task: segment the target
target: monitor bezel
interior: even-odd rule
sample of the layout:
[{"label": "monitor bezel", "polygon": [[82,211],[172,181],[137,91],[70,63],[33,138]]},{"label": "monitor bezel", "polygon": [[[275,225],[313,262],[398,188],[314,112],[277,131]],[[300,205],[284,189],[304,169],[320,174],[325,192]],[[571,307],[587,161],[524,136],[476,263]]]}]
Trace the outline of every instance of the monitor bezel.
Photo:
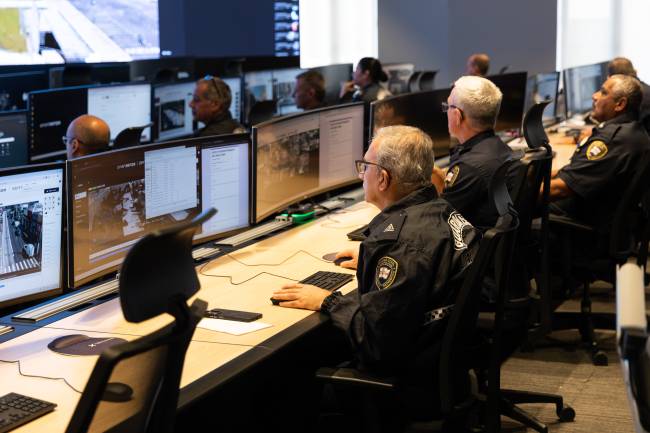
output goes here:
[{"label": "monitor bezel", "polygon": [[108,155],[135,150],[140,150],[143,152],[150,150],[160,149],[182,145],[190,145],[196,143],[197,147],[200,141],[205,139],[205,137],[196,137],[194,138],[182,139],[149,144],[120,149],[112,150],[85,156],[66,161],[66,172],[67,194],[66,198],[70,204],[66,212],[67,237],[66,241],[68,253],[68,263],[66,274],[67,287],[72,290],[76,290],[89,285],[110,275],[115,274],[119,271],[121,263],[99,271],[91,276],[84,278],[75,283],[74,276],[74,244],[73,203],[74,201],[72,183],[72,164],[84,160],[99,157],[105,157]]},{"label": "monitor bezel", "polygon": [[48,163],[36,164],[0,169],[0,177],[51,170],[61,169],[62,173],[61,192],[61,215],[60,240],[61,244],[59,260],[59,279],[58,288],[28,295],[4,301],[0,301],[0,309],[46,298],[57,296],[63,293],[65,289],[65,276],[67,256],[66,236],[67,208],[67,168],[65,162],[50,162]]},{"label": "monitor bezel", "polygon": [[[253,150],[251,134],[247,133],[241,133],[239,134],[231,134],[211,136],[196,139],[203,142],[200,146],[201,156],[200,166],[199,170],[200,176],[201,195],[200,199],[201,207],[203,206],[202,194],[203,190],[202,152],[204,147],[216,147],[213,145],[217,144],[217,147],[223,147],[234,144],[246,142],[248,151],[248,188],[247,207],[248,213],[246,226],[221,232],[205,237],[198,239],[194,236],[193,241],[193,245],[198,245],[207,243],[218,239],[222,239],[242,232],[250,228],[252,216],[251,202],[251,198],[253,194],[252,176],[253,166]],[[204,142],[210,140],[209,144]]]},{"label": "monitor bezel", "polygon": [[307,115],[319,114],[324,112],[359,106],[363,106],[363,114],[362,116],[364,124],[362,126],[363,139],[362,156],[367,148],[368,130],[367,122],[368,104],[361,102],[350,103],[327,107],[291,114],[266,121],[253,126],[251,133],[253,166],[251,172],[252,177],[251,184],[253,191],[251,195],[251,224],[257,224],[272,215],[291,205],[299,202],[334,190],[352,185],[359,184],[362,182],[359,178],[353,179],[307,193],[293,200],[286,201],[279,203],[273,208],[262,215],[258,215],[257,204],[257,134],[259,128],[292,120]]}]

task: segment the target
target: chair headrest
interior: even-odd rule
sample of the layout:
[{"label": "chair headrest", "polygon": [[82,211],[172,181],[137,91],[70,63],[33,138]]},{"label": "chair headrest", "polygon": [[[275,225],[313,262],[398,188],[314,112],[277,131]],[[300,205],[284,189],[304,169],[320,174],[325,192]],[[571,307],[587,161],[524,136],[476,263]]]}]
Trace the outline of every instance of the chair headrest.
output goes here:
[{"label": "chair headrest", "polygon": [[191,252],[193,235],[201,224],[218,212],[212,208],[203,212],[190,221],[182,223],[167,229],[155,231],[143,237],[132,247],[122,264],[119,281],[119,291],[122,310],[127,321],[137,323],[167,312],[171,303],[179,299],[185,301],[197,292],[200,287]]},{"label": "chair headrest", "polygon": [[551,100],[546,100],[535,104],[528,110],[524,117],[523,124],[524,136],[530,149],[536,149],[542,147],[550,148],[548,144],[549,142],[542,122],[542,118],[545,107],[553,101]]}]

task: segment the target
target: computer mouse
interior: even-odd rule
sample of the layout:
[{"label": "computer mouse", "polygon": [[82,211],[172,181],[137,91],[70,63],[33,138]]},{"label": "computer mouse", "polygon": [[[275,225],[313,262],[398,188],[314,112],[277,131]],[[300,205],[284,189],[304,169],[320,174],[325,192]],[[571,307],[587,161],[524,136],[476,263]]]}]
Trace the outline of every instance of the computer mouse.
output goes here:
[{"label": "computer mouse", "polygon": [[133,393],[133,389],[129,385],[119,382],[109,382],[106,386],[105,390],[102,396],[102,400],[106,401],[115,402],[125,402],[131,400]]},{"label": "computer mouse", "polygon": [[282,302],[282,300],[276,299],[271,297],[270,299],[273,305],[279,305],[280,302]]},{"label": "computer mouse", "polygon": [[347,256],[343,256],[333,260],[333,263],[337,266],[341,266],[341,264],[342,262],[352,260],[352,257]]},{"label": "computer mouse", "polygon": [[48,348],[52,350],[61,350],[73,345],[77,344],[85,340],[89,339],[89,337],[85,335],[81,334],[72,334],[57,338],[48,344]]},{"label": "computer mouse", "polygon": [[341,262],[350,260],[353,257],[344,256],[337,258],[336,257],[336,253],[329,253],[322,256],[323,260],[329,261],[334,263],[335,265],[340,266]]}]

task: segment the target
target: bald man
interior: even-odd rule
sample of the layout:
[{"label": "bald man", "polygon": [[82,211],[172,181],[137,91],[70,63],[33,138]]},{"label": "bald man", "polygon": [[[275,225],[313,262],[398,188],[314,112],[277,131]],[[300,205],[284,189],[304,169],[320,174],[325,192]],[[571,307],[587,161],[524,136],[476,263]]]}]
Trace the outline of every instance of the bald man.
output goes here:
[{"label": "bald man", "polygon": [[71,159],[100,152],[108,149],[110,138],[110,130],[108,124],[100,118],[90,115],[82,115],[73,120],[70,124],[63,140],[66,146],[67,154],[67,158]]},{"label": "bald man", "polygon": [[466,75],[485,77],[489,69],[490,59],[488,55],[484,53],[476,53],[478,54],[473,54],[468,58],[466,66]]}]

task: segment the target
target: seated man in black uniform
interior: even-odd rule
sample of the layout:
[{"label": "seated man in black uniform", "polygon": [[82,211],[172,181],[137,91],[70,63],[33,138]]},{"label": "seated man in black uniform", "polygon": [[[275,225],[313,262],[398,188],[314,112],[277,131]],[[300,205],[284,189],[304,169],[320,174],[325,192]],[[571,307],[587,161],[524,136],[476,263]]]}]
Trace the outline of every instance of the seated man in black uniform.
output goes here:
[{"label": "seated man in black uniform", "polygon": [[225,134],[246,132],[239,122],[232,118],[229,108],[231,104],[232,97],[230,88],[224,81],[217,77],[206,76],[205,78],[197,81],[192,100],[189,103],[195,121],[203,122],[205,126],[196,132],[196,136],[200,137]]},{"label": "seated man in black uniform", "polygon": [[[624,57],[618,57],[611,60],[608,65],[608,75],[611,76],[617,74],[629,75],[638,79],[636,70],[630,60]],[[643,93],[643,97],[639,111],[639,120],[650,134],[650,86],[644,82],[640,81]]]},{"label": "seated man in black uniform", "polygon": [[447,112],[449,133],[461,143],[451,150],[449,167],[446,174],[436,167],[431,180],[436,185],[443,185],[442,196],[472,224],[478,228],[484,230],[494,226],[498,215],[495,206],[488,200],[488,186],[493,174],[504,162],[512,157],[512,150],[495,134],[493,129],[498,115],[502,98],[502,92],[489,80],[474,76],[464,76],[456,81],[443,110]]},{"label": "seated man in black uniform", "polygon": [[325,107],[324,100],[326,92],[324,79],[321,73],[315,70],[308,70],[297,75],[295,87],[293,94],[297,108],[304,110],[310,110]]},{"label": "seated man in black uniform", "polygon": [[637,164],[650,149],[650,138],[645,129],[638,121],[639,109],[642,98],[641,86],[638,80],[632,76],[616,74],[609,77],[602,86],[600,90],[593,94],[593,108],[592,115],[599,123],[593,130],[591,135],[579,144],[569,164],[558,171],[552,174],[549,197],[551,202],[550,211],[557,214],[564,215],[597,227],[601,233],[606,233],[623,190],[630,180],[637,168]]},{"label": "seated man in black uniform", "polygon": [[[366,200],[382,210],[369,224],[366,240],[361,243],[359,250],[339,253],[353,257],[348,267],[357,265],[358,293],[344,298],[338,291],[332,293],[314,286],[292,283],[273,293],[273,297],[282,301],[280,306],[316,310],[330,315],[334,326],[344,331],[354,353],[356,368],[376,374],[389,375],[407,371],[410,376],[405,381],[430,390],[434,383],[434,361],[418,363],[418,355],[438,345],[446,323],[444,319],[452,307],[465,271],[474,258],[480,235],[448,202],[438,197],[430,179],[434,156],[432,139],[419,129],[405,126],[391,126],[379,130],[362,160],[357,162],[357,169],[363,181]],[[416,366],[426,366],[424,372]],[[435,392],[427,393],[430,399]]]}]

